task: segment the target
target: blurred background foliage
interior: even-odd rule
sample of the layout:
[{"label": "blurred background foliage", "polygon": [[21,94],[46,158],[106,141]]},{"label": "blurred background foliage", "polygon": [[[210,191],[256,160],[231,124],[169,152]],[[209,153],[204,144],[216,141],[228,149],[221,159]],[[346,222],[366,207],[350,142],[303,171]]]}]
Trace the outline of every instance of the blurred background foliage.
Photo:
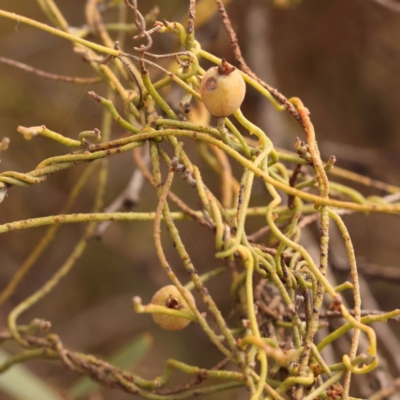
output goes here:
[{"label": "blurred background foliage", "polygon": [[[400,186],[400,111],[400,14],[367,0],[304,0],[293,7],[285,7],[285,1],[232,0],[227,7],[246,59],[256,73],[287,96],[299,96],[310,110],[323,160],[335,154],[339,166]],[[171,333],[163,331],[153,323],[150,316],[133,314],[130,297],[137,294],[147,303],[158,288],[168,282],[155,254],[151,222],[113,223],[100,241],[93,240],[84,256],[53,293],[22,316],[21,322],[27,322],[36,316],[50,321],[67,348],[95,354],[107,359],[140,334],[149,333],[152,344],[135,371],[145,377],[153,377],[161,372],[168,357],[211,368],[219,359],[218,353],[194,323],[184,331]],[[102,108],[86,95],[90,89],[105,96],[106,84],[82,85],[48,81],[0,63],[0,119],[1,135],[11,138],[10,150],[2,154],[1,170],[30,171],[43,159],[66,151],[59,144],[39,137],[28,143],[16,130],[17,125],[29,126],[45,124],[49,128],[75,139],[79,132],[100,126]],[[14,59],[49,72],[74,76],[93,77],[93,72],[80,56],[72,53],[70,42],[29,27],[3,19],[0,24],[0,55]],[[13,188],[0,208],[0,223],[59,213],[71,189],[84,169],[80,166],[49,177],[48,182],[28,188]],[[346,220],[360,263],[398,267],[400,224],[397,216],[376,215],[351,215]],[[5,325],[6,314],[48,279],[67,257],[84,227],[74,224],[62,227],[57,238],[15,293],[0,310],[1,325]],[[249,90],[243,107],[245,114],[271,137],[276,145],[292,150],[295,139],[302,132],[286,113],[280,114],[254,91]],[[0,288],[4,287],[38,241],[46,227],[12,232],[0,237]],[[199,1],[197,38],[206,50],[233,62],[229,41],[211,0]],[[213,236],[206,230],[193,231],[190,222],[179,222],[183,238],[198,270],[204,272],[222,265],[214,256]],[[110,158],[110,175],[106,196],[106,205],[122,191],[135,167],[131,153]],[[32,361],[26,365],[54,387],[68,389],[78,378],[56,362]],[[188,2],[180,0],[138,0],[143,15],[157,4],[160,9],[159,19],[186,21]],[[366,278],[383,311],[398,307],[398,287],[394,284]],[[35,1],[0,0],[0,7],[48,23]],[[84,25],[83,0],[56,0],[70,25],[78,27]],[[209,283],[209,289],[228,318],[236,318],[229,313],[233,308],[228,294],[229,284],[220,277]],[[85,212],[91,209],[96,178],[92,175],[72,212]],[[165,53],[179,48],[174,36],[157,34],[152,52]],[[137,211],[154,210],[157,199],[153,188],[145,183]],[[219,183],[197,157],[192,160],[203,167],[203,179],[217,193]],[[252,205],[265,204],[266,192],[261,184],[255,184]],[[237,391],[208,396],[213,399],[246,399],[245,392]],[[99,398],[120,400],[130,397],[123,393],[104,390]],[[181,265],[171,243],[166,245],[167,255],[172,264]],[[113,124],[113,138],[123,135],[122,128]],[[254,221],[254,226],[248,226],[249,233],[261,226],[264,221]],[[128,51],[133,45],[130,34],[123,48]],[[341,267],[340,258],[334,257],[333,267]],[[187,186],[181,185],[176,194],[184,193]],[[153,82],[159,72],[152,69]],[[183,271],[179,278],[186,281]],[[196,208],[193,192],[192,205]]]}]

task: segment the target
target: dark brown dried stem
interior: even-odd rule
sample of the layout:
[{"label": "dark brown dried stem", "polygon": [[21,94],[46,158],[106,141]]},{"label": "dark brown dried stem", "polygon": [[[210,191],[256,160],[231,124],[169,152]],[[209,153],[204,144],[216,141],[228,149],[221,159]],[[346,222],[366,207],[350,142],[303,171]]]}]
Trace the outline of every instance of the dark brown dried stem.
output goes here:
[{"label": "dark brown dried stem", "polygon": [[220,14],[223,24],[227,32],[230,39],[230,43],[232,47],[235,59],[238,64],[240,69],[254,79],[261,85],[268,90],[275,99],[286,108],[289,113],[298,121],[300,125],[303,125],[302,120],[296,108],[291,104],[287,98],[276,89],[272,87],[258,77],[254,73],[247,64],[244,59],[239,45],[237,36],[234,30],[233,30],[231,22],[229,18],[222,0],[215,0],[217,4],[219,14]]},{"label": "dark brown dried stem", "polygon": [[130,74],[133,78],[135,82],[139,92],[139,100],[138,105],[141,106],[143,102],[143,94],[141,85],[139,82],[139,81],[131,67],[127,62],[120,57],[117,57],[125,66],[128,70]]},{"label": "dark brown dried stem", "polygon": [[87,84],[98,83],[102,81],[102,78],[98,77],[94,78],[88,78],[68,76],[60,75],[51,73],[35,68],[23,63],[1,56],[0,57],[0,62],[20,69],[26,72],[32,73],[43,78],[58,81],[81,84]]},{"label": "dark brown dried stem", "polygon": [[153,42],[151,35],[146,31],[146,23],[145,19],[138,9],[137,4],[137,0],[124,0],[126,5],[134,11],[134,22],[137,27],[139,34],[134,37],[134,39],[142,37],[146,37],[147,41],[147,45],[142,45],[139,47],[134,47],[134,50],[141,52],[149,50],[152,46]]},{"label": "dark brown dried stem", "polygon": [[[296,164],[296,165],[295,169],[294,169],[289,181],[289,185],[292,187],[296,187],[295,186],[297,179],[298,176],[301,171],[302,165],[300,164]],[[291,195],[289,195],[288,198],[288,207],[289,209],[293,209],[295,206],[295,196]]]}]

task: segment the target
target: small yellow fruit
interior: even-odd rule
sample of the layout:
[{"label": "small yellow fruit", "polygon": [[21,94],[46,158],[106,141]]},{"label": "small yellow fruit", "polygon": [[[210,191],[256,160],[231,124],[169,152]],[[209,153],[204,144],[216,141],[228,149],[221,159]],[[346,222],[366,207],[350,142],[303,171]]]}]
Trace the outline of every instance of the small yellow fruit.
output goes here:
[{"label": "small yellow fruit", "polygon": [[[151,301],[152,304],[178,310],[183,310],[189,313],[192,313],[187,303],[175,285],[166,285],[155,293]],[[184,329],[191,321],[185,318],[178,317],[157,313],[153,313],[152,316],[155,322],[161,327],[166,330],[175,331]],[[187,293],[193,302],[195,301],[192,294],[187,289]]]},{"label": "small yellow fruit", "polygon": [[210,68],[205,74],[201,83],[200,90],[203,103],[209,112],[216,117],[226,117],[234,113],[241,105],[244,99],[246,90],[246,85],[244,80],[238,70],[231,66],[224,60],[223,60],[220,66]]}]

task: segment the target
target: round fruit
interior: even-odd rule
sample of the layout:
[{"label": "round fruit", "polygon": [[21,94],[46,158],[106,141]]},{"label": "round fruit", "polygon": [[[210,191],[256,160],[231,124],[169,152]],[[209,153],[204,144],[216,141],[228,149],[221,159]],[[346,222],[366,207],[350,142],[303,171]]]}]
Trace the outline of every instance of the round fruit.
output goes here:
[{"label": "round fruit", "polygon": [[224,60],[223,60],[220,66],[210,68],[205,74],[201,83],[200,90],[203,102],[208,111],[215,117],[226,117],[234,113],[241,105],[244,99],[246,88],[245,82],[238,70],[231,66]]},{"label": "round fruit", "polygon": [[[152,304],[178,310],[184,310],[185,312],[192,313],[187,303],[177,288],[173,284],[165,286],[155,293],[151,301]],[[189,325],[191,321],[185,318],[177,317],[159,313],[152,313],[152,317],[157,324],[164,329],[172,331],[180,330]],[[185,289],[188,295],[194,303],[195,301],[192,294],[187,290]]]}]

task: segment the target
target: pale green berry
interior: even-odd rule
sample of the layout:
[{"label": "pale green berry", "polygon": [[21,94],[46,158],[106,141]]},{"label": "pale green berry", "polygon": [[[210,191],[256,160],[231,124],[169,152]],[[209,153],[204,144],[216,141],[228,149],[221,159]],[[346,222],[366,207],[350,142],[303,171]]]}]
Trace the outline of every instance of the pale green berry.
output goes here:
[{"label": "pale green berry", "polygon": [[238,70],[231,66],[223,60],[220,66],[210,68],[203,77],[200,88],[202,100],[207,110],[215,117],[226,117],[234,113],[241,105],[244,99],[246,90],[246,85],[242,76]]},{"label": "pale green berry", "polygon": [[[168,285],[163,287],[155,293],[151,301],[152,304],[191,313],[191,311],[187,303],[175,285]],[[159,313],[153,313],[152,316],[155,322],[161,327],[166,330],[175,331],[184,329],[191,321],[185,318],[177,317]],[[194,303],[193,295],[187,290],[187,294]]]}]

